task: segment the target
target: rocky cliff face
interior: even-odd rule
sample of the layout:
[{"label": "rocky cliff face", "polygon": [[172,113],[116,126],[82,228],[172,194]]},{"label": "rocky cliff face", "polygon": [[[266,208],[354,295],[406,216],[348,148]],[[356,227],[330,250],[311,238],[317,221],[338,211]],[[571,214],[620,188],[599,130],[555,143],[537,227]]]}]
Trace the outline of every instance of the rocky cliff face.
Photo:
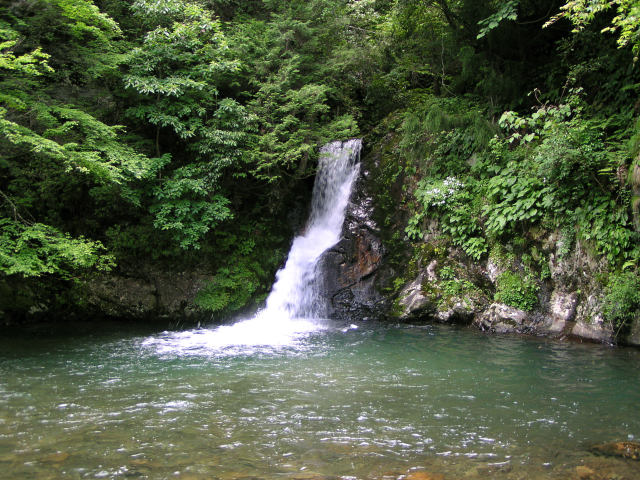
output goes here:
[{"label": "rocky cliff face", "polygon": [[[323,255],[318,267],[323,271],[322,290],[330,305],[330,317],[347,322],[362,320],[391,318],[400,320],[466,324],[490,333],[543,335],[558,338],[573,338],[609,344],[618,343],[640,346],[640,317],[624,332],[618,332],[602,315],[604,296],[602,279],[607,270],[606,260],[593,257],[579,242],[570,249],[565,248],[559,232],[529,232],[527,241],[532,242],[540,253],[537,277],[532,284],[511,286],[517,294],[532,296],[532,301],[519,307],[497,299],[505,272],[523,272],[530,269],[523,255],[507,247],[475,262],[457,248],[443,241],[436,222],[429,226],[422,242],[402,241],[404,236],[401,204],[392,200],[406,180],[400,177],[384,184],[380,152],[371,152],[362,162],[361,175],[354,188],[347,210],[341,241]],[[211,315],[195,306],[194,300],[199,290],[213,279],[211,273],[202,271],[166,272],[154,269],[93,277],[84,287],[86,306],[91,311],[119,318],[148,319],[195,323],[209,320]],[[381,207],[381,196],[387,197],[386,204]]]},{"label": "rocky cliff face", "polygon": [[387,311],[387,300],[380,292],[379,274],[385,252],[380,236],[380,231],[374,219],[374,207],[372,198],[367,188],[370,172],[364,168],[354,187],[346,213],[341,240],[323,255],[318,265],[322,272],[323,294],[330,301],[330,317],[342,320],[381,318]]},{"label": "rocky cliff face", "polygon": [[63,323],[74,319],[78,320],[111,318],[128,321],[142,321],[164,326],[193,325],[211,320],[211,313],[199,308],[194,300],[202,287],[213,280],[213,275],[205,271],[189,270],[170,271],[155,267],[138,265],[135,269],[120,269],[107,273],[86,277],[80,282],[57,285],[57,290],[49,285],[25,281],[21,284],[9,286],[0,282],[0,326],[47,323]]},{"label": "rocky cliff face", "polygon": [[199,271],[170,272],[157,269],[144,269],[133,272],[121,272],[95,276],[87,281],[84,286],[85,294],[84,302],[87,309],[105,316],[135,320],[149,320],[155,322],[167,321],[177,325],[182,322],[195,323],[209,320],[212,315],[196,307],[194,300],[200,289],[213,279],[213,275]]},{"label": "rocky cliff face", "polygon": [[569,255],[560,256],[557,250],[557,233],[550,233],[546,239],[545,245],[549,250],[549,277],[534,281],[535,302],[532,308],[520,308],[494,300],[494,293],[499,287],[500,276],[505,272],[524,268],[522,258],[515,254],[502,263],[491,258],[478,262],[465,257],[463,253],[450,246],[444,254],[429,260],[426,266],[417,270],[414,278],[406,282],[395,297],[395,308],[389,313],[401,319],[412,320],[418,319],[448,323],[468,323],[483,331],[500,334],[509,333],[538,335],[559,338],[571,338],[608,344],[617,343],[640,346],[640,322],[637,318],[628,332],[620,332],[603,317],[604,289],[599,280],[606,268],[604,261],[595,259],[578,244]]},{"label": "rocky cliff face", "polygon": [[[558,232],[532,232],[529,240],[535,243],[545,261],[541,268],[544,274],[528,285],[533,301],[521,308],[496,300],[503,273],[529,271],[523,255],[506,250],[479,261],[473,261],[457,248],[441,243],[437,225],[433,225],[420,246],[405,241],[404,249],[414,254],[405,255],[406,263],[389,262],[389,248],[382,239],[390,236],[381,230],[397,228],[386,224],[381,229],[375,221],[377,205],[374,186],[380,168],[375,152],[365,159],[362,175],[356,186],[349,205],[341,242],[324,254],[321,265],[325,272],[324,281],[325,295],[331,299],[331,317],[347,321],[392,317],[404,321],[427,321],[468,324],[487,332],[500,334],[511,333],[578,339],[608,344],[619,343],[640,346],[640,320],[636,320],[627,333],[618,332],[602,315],[604,293],[601,279],[607,268],[605,259],[596,259],[578,243],[567,253]],[[516,293],[525,287],[515,286]]]}]

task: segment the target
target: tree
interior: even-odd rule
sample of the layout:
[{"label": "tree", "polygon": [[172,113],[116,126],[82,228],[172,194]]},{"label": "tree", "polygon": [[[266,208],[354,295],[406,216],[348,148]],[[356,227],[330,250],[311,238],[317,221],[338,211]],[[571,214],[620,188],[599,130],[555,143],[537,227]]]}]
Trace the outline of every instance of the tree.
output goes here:
[{"label": "tree", "polygon": [[241,94],[248,96],[248,107],[256,119],[258,133],[253,138],[251,153],[251,174],[260,181],[268,183],[276,196],[282,196],[282,191],[289,182],[305,178],[313,174],[319,147],[330,140],[352,137],[357,134],[358,128],[347,99],[351,86],[348,81],[351,65],[344,63],[349,45],[348,39],[350,18],[341,16],[345,9],[344,2],[317,0],[312,2],[268,2],[272,12],[269,22],[252,19],[237,27],[231,39],[231,47],[244,61],[241,67],[241,78],[246,89]]},{"label": "tree", "polygon": [[[114,141],[116,129],[103,124],[84,112],[69,107],[49,106],[36,103],[30,94],[38,84],[36,78],[54,72],[48,63],[49,56],[40,48],[18,55],[13,51],[19,42],[19,34],[7,23],[2,23],[0,32],[0,71],[4,75],[0,86],[0,163],[1,178],[0,187],[0,271],[4,275],[18,275],[25,277],[53,274],[68,277],[73,270],[90,268],[110,269],[113,259],[105,253],[102,243],[62,233],[58,227],[45,224],[35,218],[44,216],[40,210],[33,214],[30,210],[39,210],[39,189],[54,176],[65,176],[65,172],[73,171],[85,174],[94,181],[119,184],[125,175],[139,173],[141,157]],[[28,119],[32,115],[30,123],[37,130],[18,123],[26,115]]]},{"label": "tree", "polygon": [[594,20],[597,15],[615,8],[615,15],[611,20],[609,25],[602,29],[602,32],[618,32],[618,43],[619,47],[631,46],[636,60],[640,50],[640,3],[634,0],[571,0],[560,7],[561,12],[550,19],[544,26],[550,25],[562,18],[568,18],[575,27],[575,32],[583,29]]},{"label": "tree", "polygon": [[198,248],[202,238],[210,229],[233,215],[222,189],[221,178],[227,169],[241,169],[244,160],[243,149],[252,120],[245,108],[232,98],[218,98],[226,77],[238,69],[238,62],[229,57],[226,41],[218,21],[196,3],[171,0],[154,1],[138,0],[132,6],[136,15],[154,28],[145,34],[143,44],[132,52],[128,64],[129,70],[124,79],[125,86],[139,93],[136,104],[127,110],[130,117],[146,122],[155,127],[155,154],[160,157],[163,149],[162,140],[166,138],[167,149],[177,153],[168,173],[154,189],[155,203],[152,209],[155,214],[154,226],[170,231],[182,248]]}]

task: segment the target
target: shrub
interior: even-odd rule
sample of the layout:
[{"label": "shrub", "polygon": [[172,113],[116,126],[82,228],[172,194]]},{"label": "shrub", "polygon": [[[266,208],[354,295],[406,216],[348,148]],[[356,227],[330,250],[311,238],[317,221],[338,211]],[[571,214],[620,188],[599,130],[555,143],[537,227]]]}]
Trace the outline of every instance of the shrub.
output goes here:
[{"label": "shrub", "polygon": [[518,308],[525,311],[530,311],[535,307],[537,300],[538,285],[530,277],[524,278],[520,275],[510,271],[506,271],[497,278],[497,288],[494,299],[498,302]]},{"label": "shrub", "polygon": [[610,275],[603,307],[603,313],[606,319],[611,322],[618,331],[629,324],[638,313],[640,309],[640,278],[636,272],[624,272]]},{"label": "shrub", "polygon": [[422,222],[429,216],[435,216],[440,222],[442,232],[450,236],[453,243],[463,249],[468,255],[477,260],[486,252],[487,246],[477,221],[477,213],[474,208],[474,196],[467,190],[473,188],[466,186],[455,177],[450,176],[443,180],[439,179],[425,178],[419,182],[414,194],[418,204],[417,212],[409,221],[405,231],[410,239],[418,240],[423,235]]}]

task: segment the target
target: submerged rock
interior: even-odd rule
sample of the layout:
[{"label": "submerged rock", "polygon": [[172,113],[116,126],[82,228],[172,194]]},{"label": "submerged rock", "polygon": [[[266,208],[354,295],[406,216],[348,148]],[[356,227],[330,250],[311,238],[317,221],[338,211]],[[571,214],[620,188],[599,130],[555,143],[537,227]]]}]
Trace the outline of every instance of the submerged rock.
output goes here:
[{"label": "submerged rock", "polygon": [[593,479],[595,476],[595,471],[588,467],[584,466],[577,466],[575,470],[577,475],[580,480],[586,480]]},{"label": "submerged rock", "polygon": [[640,460],[640,443],[626,441],[628,442],[613,442],[594,446],[590,449],[595,453],[610,456],[615,456],[635,460]]},{"label": "submerged rock", "polygon": [[445,479],[444,475],[435,473],[431,473],[426,471],[413,471],[402,477],[405,480],[443,480]]},{"label": "submerged rock", "polygon": [[60,464],[66,461],[70,456],[71,455],[67,452],[55,452],[57,453],[49,454],[41,460],[45,463]]}]

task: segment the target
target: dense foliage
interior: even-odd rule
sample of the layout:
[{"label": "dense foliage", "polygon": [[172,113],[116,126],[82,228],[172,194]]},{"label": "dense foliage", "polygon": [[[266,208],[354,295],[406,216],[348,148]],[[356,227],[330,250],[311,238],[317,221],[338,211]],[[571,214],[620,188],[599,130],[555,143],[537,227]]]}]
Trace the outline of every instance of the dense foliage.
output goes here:
[{"label": "dense foliage", "polygon": [[[265,293],[296,222],[289,213],[304,210],[319,146],[330,140],[395,130],[398,140],[393,163],[381,166],[390,177],[388,187],[402,181],[408,225],[388,216],[386,224],[419,243],[430,221],[436,221],[446,238],[477,261],[498,244],[507,244],[535,229],[559,230],[568,249],[578,240],[609,261],[611,299],[629,290],[614,278],[637,278],[640,217],[640,129],[637,125],[639,18],[636,1],[486,0],[293,0],[14,0],[0,6],[0,286],[3,290],[31,281],[45,296],[94,272],[154,262],[173,268],[199,263],[215,274],[195,300],[202,307],[218,313],[234,312]],[[529,309],[535,295],[528,279],[544,262],[540,259],[524,277],[504,276],[496,296]],[[612,305],[607,312],[619,323],[628,319]],[[636,297],[620,301],[635,306]],[[394,205],[380,195],[379,204]]]}]

